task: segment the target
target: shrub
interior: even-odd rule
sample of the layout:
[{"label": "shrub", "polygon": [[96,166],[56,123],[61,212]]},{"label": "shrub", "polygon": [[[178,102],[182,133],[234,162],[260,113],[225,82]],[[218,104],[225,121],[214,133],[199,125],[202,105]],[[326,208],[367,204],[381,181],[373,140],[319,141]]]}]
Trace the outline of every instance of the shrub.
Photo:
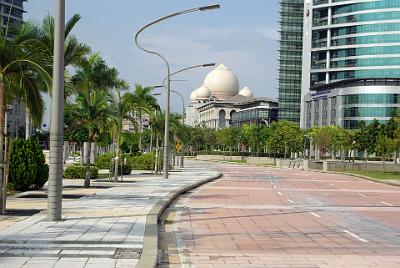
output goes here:
[{"label": "shrub", "polygon": [[155,155],[152,153],[146,153],[140,156],[130,157],[127,158],[128,164],[135,170],[152,170],[154,169],[155,161]]},{"label": "shrub", "polygon": [[97,156],[96,161],[96,166],[100,169],[109,169],[111,161],[115,154],[114,152],[111,152],[107,153]]},{"label": "shrub", "polygon": [[9,188],[19,191],[22,191],[41,188],[48,179],[48,174],[49,170],[47,165],[45,162],[45,158],[37,140],[21,140],[17,139],[12,142],[9,170]]},{"label": "shrub", "polygon": [[[86,175],[86,166],[77,164],[78,165],[73,165],[66,168],[64,172],[64,178],[69,179],[85,179]],[[90,179],[94,179],[98,178],[98,168],[95,166],[91,166],[90,169]]]},{"label": "shrub", "polygon": [[[132,170],[131,165],[129,164],[124,164],[122,167],[122,174],[125,175],[130,175]],[[110,170],[111,175],[112,174],[114,174],[115,168],[115,166],[113,162],[111,169]],[[118,175],[121,175],[121,169],[120,164],[118,170]]]}]

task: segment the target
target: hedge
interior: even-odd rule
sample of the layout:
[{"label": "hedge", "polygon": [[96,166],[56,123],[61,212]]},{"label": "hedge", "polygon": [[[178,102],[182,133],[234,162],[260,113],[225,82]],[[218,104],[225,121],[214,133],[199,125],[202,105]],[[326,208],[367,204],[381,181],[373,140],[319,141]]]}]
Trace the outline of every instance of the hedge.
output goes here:
[{"label": "hedge", "polygon": [[[130,175],[132,170],[131,165],[127,164],[124,164],[122,167],[122,174],[125,175]],[[114,174],[115,170],[115,167],[114,162],[109,170],[111,174]],[[119,162],[118,173],[118,175],[121,175],[121,166]]]},{"label": "hedge", "polygon": [[154,153],[146,153],[140,156],[130,157],[127,158],[127,160],[128,164],[135,170],[152,170],[154,169],[155,161],[155,157]]},{"label": "hedge", "polygon": [[114,158],[114,152],[111,152],[107,153],[100,155],[96,157],[96,166],[100,169],[109,169],[112,158]]},{"label": "hedge", "polygon": [[49,168],[45,161],[45,157],[37,139],[27,140],[14,139],[12,142],[9,170],[9,189],[20,191],[24,191],[32,189],[41,189],[48,179],[49,173]]},{"label": "hedge", "polygon": [[[66,168],[64,172],[64,178],[69,179],[85,179],[86,175],[86,166],[77,164],[79,165],[73,165]],[[90,169],[90,179],[94,179],[98,178],[98,171],[99,169],[95,166],[91,166]]]}]

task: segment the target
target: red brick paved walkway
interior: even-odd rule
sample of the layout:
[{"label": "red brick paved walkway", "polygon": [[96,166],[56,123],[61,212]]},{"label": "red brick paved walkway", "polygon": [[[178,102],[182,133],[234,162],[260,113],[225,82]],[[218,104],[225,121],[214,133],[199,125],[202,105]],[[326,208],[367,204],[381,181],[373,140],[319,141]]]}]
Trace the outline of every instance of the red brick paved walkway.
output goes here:
[{"label": "red brick paved walkway", "polygon": [[180,260],[189,267],[304,267],[352,267],[400,267],[400,188],[346,176],[284,169],[271,169],[259,167],[232,165],[217,165],[217,169],[225,174],[224,178],[192,194],[184,205],[178,212],[177,221],[174,226],[181,249]]}]

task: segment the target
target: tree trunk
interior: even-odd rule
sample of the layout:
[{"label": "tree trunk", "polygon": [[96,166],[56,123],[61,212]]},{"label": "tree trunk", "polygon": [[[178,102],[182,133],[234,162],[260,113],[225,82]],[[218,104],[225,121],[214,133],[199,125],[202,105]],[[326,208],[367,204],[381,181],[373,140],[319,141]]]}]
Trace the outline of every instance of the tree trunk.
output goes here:
[{"label": "tree trunk", "polygon": [[90,160],[91,144],[92,144],[91,142],[87,142],[86,159],[86,175],[84,183],[84,187],[86,188],[90,188]]},{"label": "tree trunk", "polygon": [[114,163],[114,182],[118,182],[118,176],[119,160],[119,145],[117,141],[116,146],[116,155]]},{"label": "tree trunk", "polygon": [[6,192],[4,188],[4,129],[5,123],[4,102],[4,84],[1,78],[0,79],[0,195],[1,193],[0,200],[0,208],[1,214],[5,214],[5,210],[3,202],[4,198],[4,195],[6,195]]},{"label": "tree trunk", "polygon": [[158,163],[159,151],[158,138],[158,134],[156,137],[156,145],[155,160],[154,173],[157,174],[158,172]]},{"label": "tree trunk", "polygon": [[18,99],[18,104],[15,108],[15,112],[14,131],[15,131],[14,136],[15,138],[19,138],[19,129],[20,121],[19,123],[20,119],[20,113],[19,115],[20,111],[21,101],[22,100]]},{"label": "tree trunk", "polygon": [[386,161],[385,156],[382,157],[383,169],[384,174],[386,171],[385,163]]},{"label": "tree trunk", "polygon": [[27,107],[26,107],[25,130],[25,136],[26,140],[30,139],[32,135],[32,128],[31,113],[29,108]]},{"label": "tree trunk", "polygon": [[364,150],[365,163],[364,166],[364,172],[368,171],[367,170],[368,155],[368,152],[366,148]]},{"label": "tree trunk", "polygon": [[138,113],[139,117],[139,151],[142,152],[142,125],[141,112]]},{"label": "tree trunk", "polygon": [[85,153],[84,151],[85,147],[85,143],[83,142],[82,141],[80,149],[81,161],[81,165],[84,165],[85,157]]}]

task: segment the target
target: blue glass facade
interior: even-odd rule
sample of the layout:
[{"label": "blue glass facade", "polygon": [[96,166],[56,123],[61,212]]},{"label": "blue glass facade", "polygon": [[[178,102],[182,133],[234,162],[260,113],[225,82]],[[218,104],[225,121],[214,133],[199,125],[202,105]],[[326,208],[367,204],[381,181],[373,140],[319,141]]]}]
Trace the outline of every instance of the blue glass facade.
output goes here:
[{"label": "blue glass facade", "polygon": [[[306,4],[307,11],[305,15],[305,21],[311,16],[310,26],[305,28],[309,39],[307,45],[311,51],[311,56],[305,58],[307,69],[311,70],[302,88],[306,92],[302,109],[303,126],[336,124],[348,128],[356,128],[360,121],[370,122],[374,119],[384,121],[400,111],[400,0],[370,0],[360,1],[314,0],[311,6]],[[304,46],[303,58],[308,48]],[[309,11],[313,16],[306,15]]]},{"label": "blue glass facade", "polygon": [[[400,0],[379,0],[371,2],[347,4],[343,1],[343,5],[335,5],[318,8],[317,5],[313,12],[313,48],[318,50],[312,52],[313,61],[312,66],[313,72],[311,84],[318,84],[351,78],[398,78],[400,75]],[[325,75],[319,75],[317,74],[329,72],[328,82]],[[393,55],[390,59],[387,55]],[[384,68],[387,66],[391,68]]]}]

